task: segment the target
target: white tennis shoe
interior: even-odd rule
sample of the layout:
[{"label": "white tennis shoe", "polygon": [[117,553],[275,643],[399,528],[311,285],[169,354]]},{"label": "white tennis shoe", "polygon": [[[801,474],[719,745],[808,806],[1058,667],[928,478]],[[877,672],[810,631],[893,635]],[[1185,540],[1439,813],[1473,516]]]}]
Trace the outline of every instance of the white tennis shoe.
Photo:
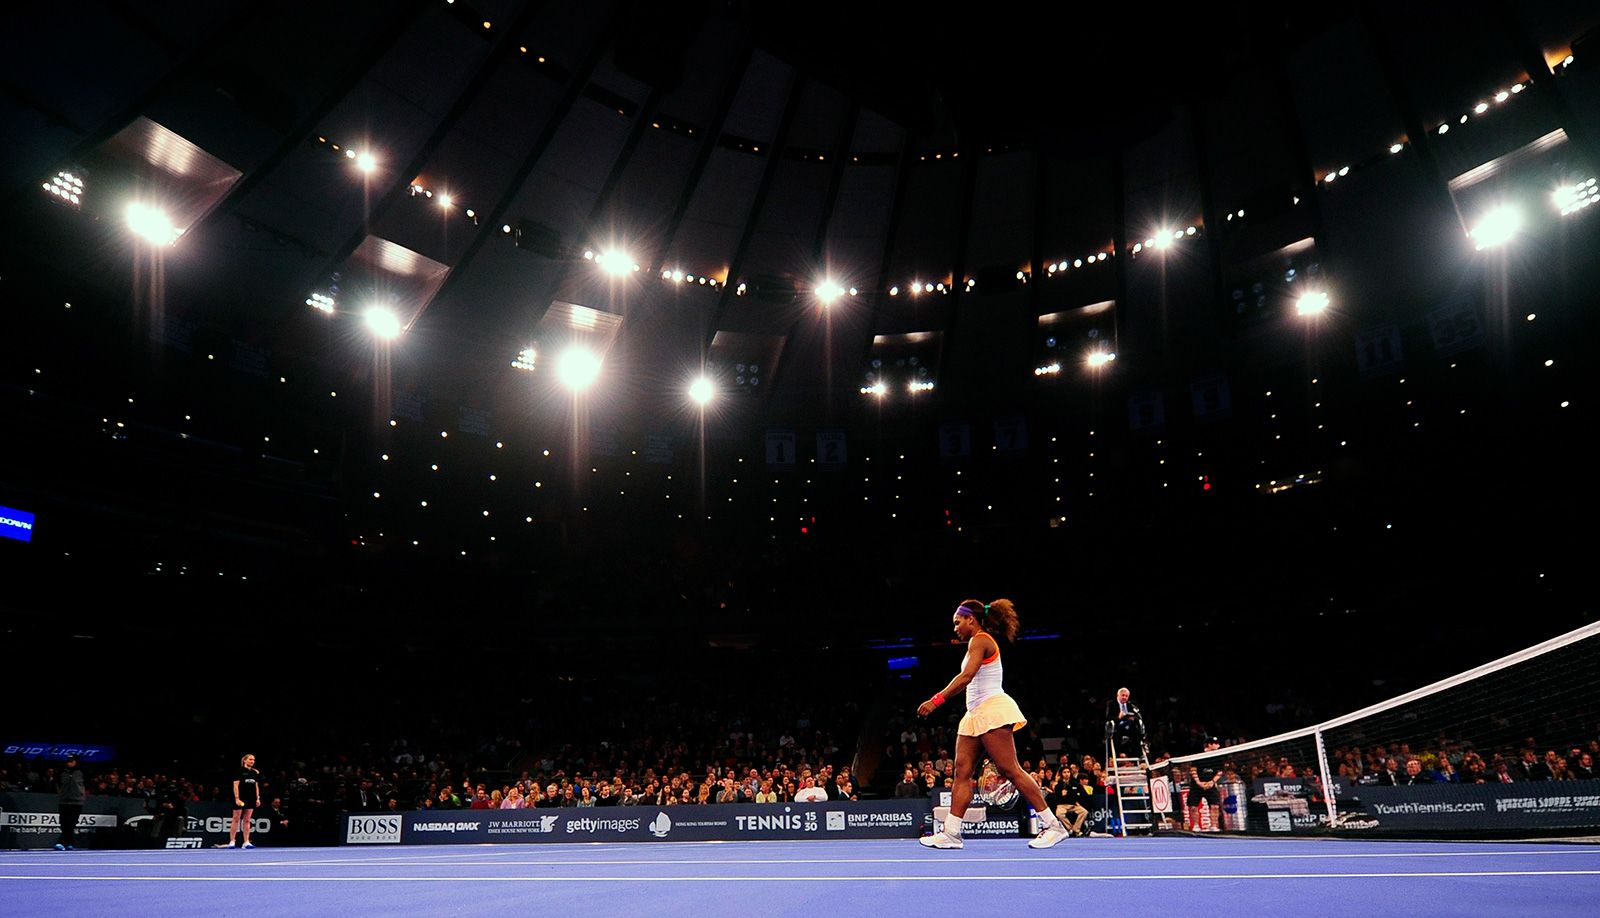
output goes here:
[{"label": "white tennis shoe", "polygon": [[942,849],[960,849],[964,847],[963,839],[959,836],[952,836],[941,830],[931,835],[918,838],[919,842],[926,847]]},{"label": "white tennis shoe", "polygon": [[1059,824],[1045,829],[1029,842],[1029,848],[1043,849],[1052,847],[1071,835],[1064,825]]}]

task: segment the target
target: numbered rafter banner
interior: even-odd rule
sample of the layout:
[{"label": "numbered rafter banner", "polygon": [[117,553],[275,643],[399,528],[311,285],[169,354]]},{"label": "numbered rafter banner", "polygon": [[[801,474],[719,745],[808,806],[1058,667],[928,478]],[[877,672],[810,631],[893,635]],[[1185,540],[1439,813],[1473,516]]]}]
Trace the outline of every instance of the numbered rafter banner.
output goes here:
[{"label": "numbered rafter banner", "polygon": [[1455,297],[1446,301],[1428,313],[1428,323],[1435,347],[1440,357],[1446,357],[1484,345],[1485,334],[1479,307],[1466,297]]},{"label": "numbered rafter banner", "polygon": [[1135,431],[1157,428],[1163,426],[1165,422],[1164,396],[1159,392],[1130,395],[1128,402],[1130,429]]},{"label": "numbered rafter banner", "polygon": [[1205,423],[1229,419],[1232,415],[1231,392],[1227,378],[1219,373],[1194,380],[1190,385],[1191,400],[1195,419],[1199,422]]},{"label": "numbered rafter banner", "polygon": [[796,433],[792,430],[780,430],[774,429],[766,431],[766,461],[769,466],[786,467],[793,467],[796,463]]},{"label": "numbered rafter banner", "polygon": [[1399,373],[1404,367],[1402,344],[1399,327],[1394,323],[1361,329],[1355,335],[1356,357],[1360,376],[1364,379]]},{"label": "numbered rafter banner", "polygon": [[969,458],[972,452],[972,441],[971,426],[966,422],[946,422],[940,425],[939,432],[940,454],[942,458],[949,459]]},{"label": "numbered rafter banner", "polygon": [[461,405],[458,409],[458,429],[461,433],[485,437],[489,437],[491,428],[488,411],[480,407],[468,405]]},{"label": "numbered rafter banner", "polygon": [[672,464],[674,460],[674,449],[673,440],[670,436],[657,434],[646,435],[644,446],[641,452],[641,457],[645,462],[655,464]]},{"label": "numbered rafter banner", "polygon": [[424,421],[424,409],[425,395],[413,384],[394,396],[391,411],[394,417],[419,422]]},{"label": "numbered rafter banner", "polygon": [[842,468],[847,462],[847,443],[845,430],[819,430],[816,435],[817,449],[817,464],[825,468]]},{"label": "numbered rafter banner", "polygon": [[1025,451],[1028,447],[1028,432],[1025,417],[1002,417],[994,420],[993,424],[997,451],[1003,453],[1012,453]]}]

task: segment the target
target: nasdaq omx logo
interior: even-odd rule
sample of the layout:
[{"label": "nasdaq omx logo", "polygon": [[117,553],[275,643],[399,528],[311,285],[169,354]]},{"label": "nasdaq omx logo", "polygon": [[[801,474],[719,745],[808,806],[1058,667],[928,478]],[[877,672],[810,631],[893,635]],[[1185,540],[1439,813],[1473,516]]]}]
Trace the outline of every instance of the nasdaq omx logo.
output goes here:
[{"label": "nasdaq omx logo", "polygon": [[397,814],[377,816],[363,816],[351,815],[347,817],[347,827],[346,842],[350,844],[400,844],[403,821],[402,815]]}]

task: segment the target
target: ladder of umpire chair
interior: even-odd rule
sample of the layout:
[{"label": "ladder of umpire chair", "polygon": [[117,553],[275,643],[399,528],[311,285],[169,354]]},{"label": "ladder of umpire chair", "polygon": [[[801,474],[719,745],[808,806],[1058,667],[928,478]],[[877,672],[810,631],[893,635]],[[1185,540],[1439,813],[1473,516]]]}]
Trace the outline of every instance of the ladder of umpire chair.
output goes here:
[{"label": "ladder of umpire chair", "polygon": [[1125,838],[1130,831],[1154,833],[1155,819],[1149,781],[1149,764],[1142,751],[1136,756],[1118,754],[1113,739],[1108,739],[1107,752],[1109,792],[1114,795],[1120,835]]}]

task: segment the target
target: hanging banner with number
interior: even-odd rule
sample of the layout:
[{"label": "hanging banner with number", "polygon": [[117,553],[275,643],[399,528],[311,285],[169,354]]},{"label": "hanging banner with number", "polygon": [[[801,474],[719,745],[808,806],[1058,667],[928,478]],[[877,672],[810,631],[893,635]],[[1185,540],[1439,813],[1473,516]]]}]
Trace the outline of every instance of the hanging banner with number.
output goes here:
[{"label": "hanging banner with number", "polygon": [[1357,331],[1355,336],[1356,356],[1359,373],[1363,379],[1398,373],[1403,369],[1403,352],[1399,327],[1393,323]]},{"label": "hanging banner with number", "polygon": [[942,458],[965,458],[971,456],[971,428],[967,422],[948,422],[941,425],[939,430],[940,454]]},{"label": "hanging banner with number", "polygon": [[394,417],[420,422],[424,419],[424,397],[417,389],[411,388],[396,395],[393,400],[392,413]]},{"label": "hanging banner with number", "polygon": [[845,465],[847,457],[845,432],[841,430],[817,431],[817,461],[820,466],[837,468]]},{"label": "hanging banner with number", "polygon": [[672,437],[663,435],[647,435],[640,454],[646,463],[661,464],[671,464],[674,460],[674,450]]},{"label": "hanging banner with number", "polygon": [[1005,453],[1025,451],[1028,447],[1028,433],[1025,419],[1020,416],[994,419],[995,446],[999,452]]},{"label": "hanging banner with number", "polygon": [[620,456],[621,450],[621,443],[616,426],[604,424],[593,424],[590,429],[589,436],[589,450],[591,455],[612,458]]},{"label": "hanging banner with number", "polygon": [[1449,356],[1465,350],[1480,346],[1484,343],[1484,329],[1477,306],[1467,299],[1458,297],[1448,301],[1428,313],[1428,322],[1435,346],[1441,357]]},{"label": "hanging banner with number", "polygon": [[458,430],[463,433],[485,437],[490,436],[490,424],[488,412],[483,408],[467,405],[463,405],[458,407]]},{"label": "hanging banner with number", "polygon": [[1192,405],[1196,420],[1202,422],[1212,422],[1231,418],[1231,394],[1227,378],[1219,374],[1194,380],[1190,385]]},{"label": "hanging banner with number", "polygon": [[796,462],[796,434],[791,430],[769,430],[766,434],[766,463],[771,466],[794,466]]},{"label": "hanging banner with number", "polygon": [[1134,431],[1161,427],[1165,422],[1164,399],[1161,393],[1156,392],[1130,396],[1128,402],[1130,429]]}]

